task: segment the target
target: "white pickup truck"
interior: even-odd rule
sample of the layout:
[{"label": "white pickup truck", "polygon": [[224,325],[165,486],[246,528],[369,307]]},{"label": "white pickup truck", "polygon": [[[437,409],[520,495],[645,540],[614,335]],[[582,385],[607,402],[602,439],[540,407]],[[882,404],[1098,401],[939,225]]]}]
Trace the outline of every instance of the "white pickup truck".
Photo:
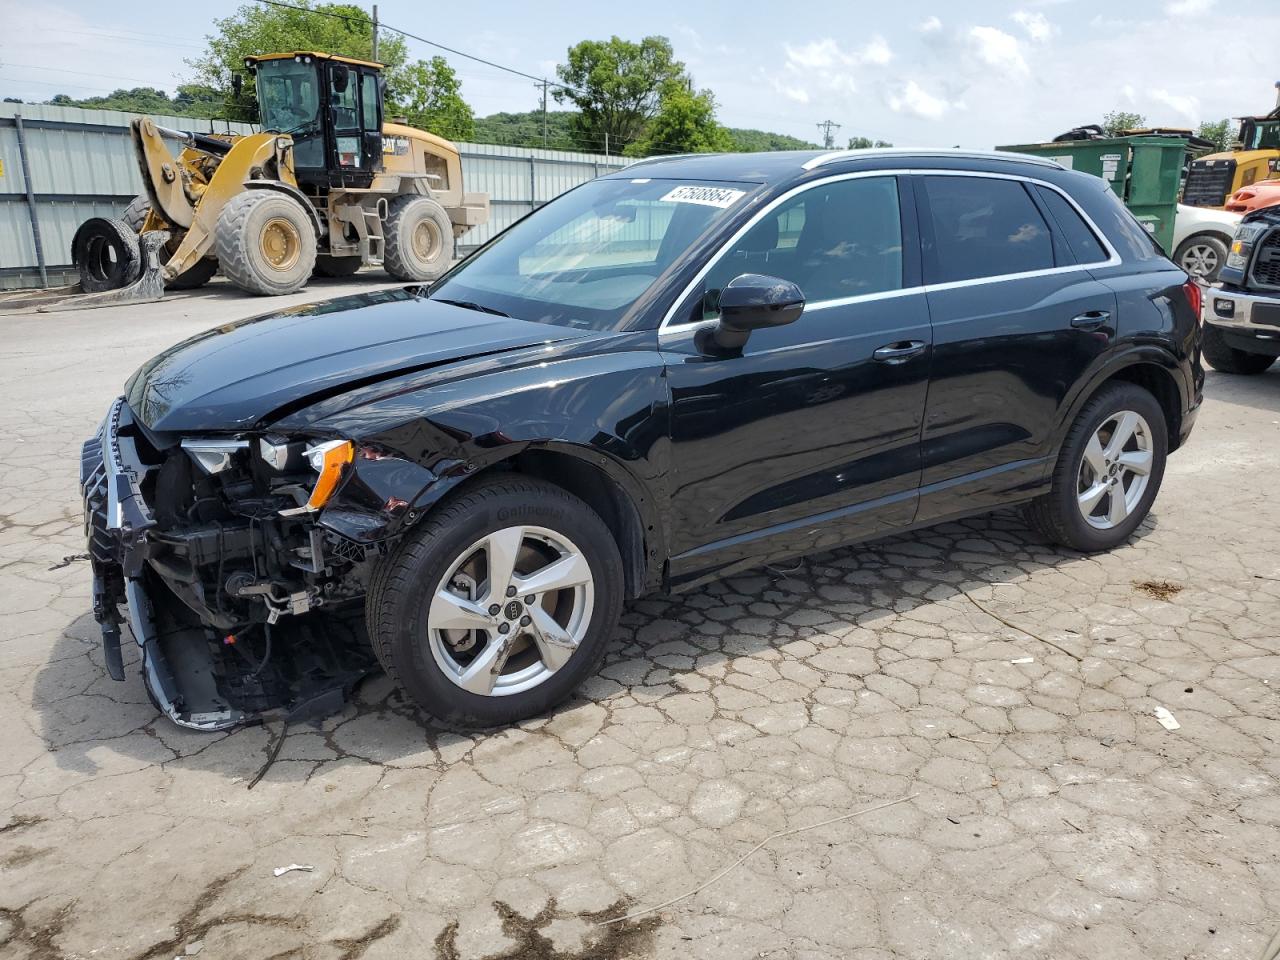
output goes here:
[{"label": "white pickup truck", "polygon": [[1206,284],[1217,280],[1219,272],[1226,261],[1233,237],[1242,215],[1217,209],[1192,206],[1179,203],[1177,207],[1174,228],[1172,259],[1193,278]]}]

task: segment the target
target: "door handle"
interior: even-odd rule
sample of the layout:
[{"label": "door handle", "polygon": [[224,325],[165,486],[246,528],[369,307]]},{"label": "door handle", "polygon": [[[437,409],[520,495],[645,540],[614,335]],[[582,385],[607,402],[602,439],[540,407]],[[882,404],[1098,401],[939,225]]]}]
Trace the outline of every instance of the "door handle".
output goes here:
[{"label": "door handle", "polygon": [[924,341],[911,340],[896,342],[876,349],[873,354],[873,358],[877,361],[892,364],[900,364],[925,352],[927,345]]},{"label": "door handle", "polygon": [[1111,315],[1109,311],[1101,310],[1091,310],[1076,316],[1070,322],[1071,327],[1084,330],[1094,330],[1100,327],[1110,319]]}]

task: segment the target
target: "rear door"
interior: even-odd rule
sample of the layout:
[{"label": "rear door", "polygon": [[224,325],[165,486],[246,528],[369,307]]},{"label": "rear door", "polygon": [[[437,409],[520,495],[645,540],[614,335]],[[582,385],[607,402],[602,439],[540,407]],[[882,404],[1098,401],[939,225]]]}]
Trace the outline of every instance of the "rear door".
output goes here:
[{"label": "rear door", "polygon": [[[915,513],[920,468],[919,435],[928,376],[930,331],[919,266],[911,188],[906,178],[882,175],[835,178],[808,186],[777,202],[714,260],[659,335],[671,394],[672,581],[685,584],[759,563],[766,558],[803,552],[885,532],[910,523]],[[738,356],[714,356],[699,350],[698,336],[715,317],[718,293],[728,281],[743,273],[765,274],[797,282],[807,299],[803,316],[788,326],[754,331]]]},{"label": "rear door", "polygon": [[[934,337],[934,355],[922,436],[922,488],[918,519],[922,522],[981,510],[1039,490],[1046,478],[1059,411],[1079,379],[1111,345],[1116,335],[1116,296],[1110,288],[1094,279],[1085,260],[1111,252],[1084,222],[1074,202],[1052,186],[1006,175],[938,172],[917,176],[925,281]],[[1068,212],[1093,240],[1093,253],[1076,254],[1057,218]]]}]

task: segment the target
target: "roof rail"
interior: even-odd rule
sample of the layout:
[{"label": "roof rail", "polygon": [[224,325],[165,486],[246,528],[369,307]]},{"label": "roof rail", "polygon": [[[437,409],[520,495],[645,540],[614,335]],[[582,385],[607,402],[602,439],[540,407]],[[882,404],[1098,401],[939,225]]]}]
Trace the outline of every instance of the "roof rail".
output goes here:
[{"label": "roof rail", "polygon": [[683,153],[664,155],[655,155],[636,160],[627,165],[624,169],[630,169],[641,165],[669,160],[686,158],[698,156],[710,156],[714,154],[703,154],[688,152],[690,153]]},{"label": "roof rail", "polygon": [[834,162],[865,157],[936,157],[966,159],[999,160],[1011,162],[1030,163],[1065,170],[1057,161],[1043,157],[1003,151],[976,151],[953,149],[868,148],[836,151],[815,156],[803,164],[803,169],[810,170]]}]

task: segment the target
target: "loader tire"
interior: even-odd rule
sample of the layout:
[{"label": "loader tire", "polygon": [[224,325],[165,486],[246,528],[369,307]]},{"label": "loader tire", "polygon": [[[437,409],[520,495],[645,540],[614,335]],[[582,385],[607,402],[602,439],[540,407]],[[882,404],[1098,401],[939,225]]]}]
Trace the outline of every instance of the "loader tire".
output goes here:
[{"label": "loader tire", "polygon": [[86,294],[124,288],[135,281],[142,274],[141,251],[138,237],[124,220],[92,217],[78,228],[73,238],[71,250],[73,264],[77,267],[81,288]]},{"label": "loader tire", "polygon": [[[217,261],[209,257],[205,257],[179,276],[165,282],[165,288],[171,290],[187,290],[199,288],[207,283],[216,273],[218,268]],[[150,200],[146,195],[139,195],[127,206],[121,218],[136,232],[140,235],[151,211]],[[165,253],[168,257],[178,248],[186,231],[177,231],[165,246]]]},{"label": "loader tire", "polygon": [[452,264],[454,257],[454,241],[452,224],[446,211],[438,202],[425,196],[407,195],[392,200],[384,229],[384,267],[394,279],[405,281],[432,281],[441,276]]},{"label": "loader tire", "polygon": [[283,194],[266,190],[255,190],[237,195],[228,202],[220,214],[215,232],[215,247],[218,264],[227,278],[240,289],[255,295],[282,295],[296,292],[304,288],[312,273],[317,257],[316,233],[310,217],[298,202]]},{"label": "loader tire", "polygon": [[363,264],[362,258],[358,256],[345,256],[337,257],[323,254],[317,256],[314,272],[317,276],[333,278],[342,278],[354,275]]}]

